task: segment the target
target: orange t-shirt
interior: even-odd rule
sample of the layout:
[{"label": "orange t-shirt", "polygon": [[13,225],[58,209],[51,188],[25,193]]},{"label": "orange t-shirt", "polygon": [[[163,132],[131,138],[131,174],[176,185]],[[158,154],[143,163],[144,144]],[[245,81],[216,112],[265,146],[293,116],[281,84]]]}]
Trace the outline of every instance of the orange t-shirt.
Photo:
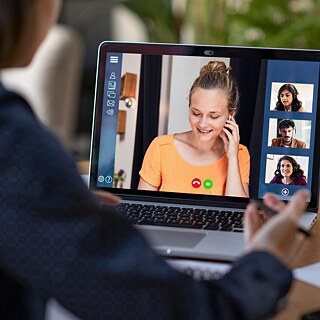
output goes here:
[{"label": "orange t-shirt", "polygon": [[[150,145],[145,155],[141,169],[139,173],[142,178],[148,183],[153,186],[158,187],[160,191],[177,192],[213,195],[224,195],[228,168],[228,160],[226,154],[216,161],[208,165],[201,166],[197,166],[190,164],[182,158],[176,149],[174,143],[174,134],[161,136],[155,138]],[[238,155],[241,179],[243,183],[249,183],[250,165],[250,156],[247,148],[243,145],[239,144],[239,148]]]}]

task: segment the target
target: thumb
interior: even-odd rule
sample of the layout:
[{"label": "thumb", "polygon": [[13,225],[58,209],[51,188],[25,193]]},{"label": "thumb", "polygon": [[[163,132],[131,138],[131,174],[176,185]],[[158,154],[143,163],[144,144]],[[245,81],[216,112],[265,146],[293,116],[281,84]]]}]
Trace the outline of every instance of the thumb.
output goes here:
[{"label": "thumb", "polygon": [[252,203],[251,203],[247,205],[246,211],[244,217],[244,223],[245,237],[246,245],[248,246],[252,238],[257,231],[262,225],[263,224],[258,211],[256,205]]},{"label": "thumb", "polygon": [[308,189],[303,189],[296,192],[291,199],[288,205],[287,205],[283,211],[283,213],[295,223],[297,223],[307,207],[308,201],[310,197],[310,193]]}]

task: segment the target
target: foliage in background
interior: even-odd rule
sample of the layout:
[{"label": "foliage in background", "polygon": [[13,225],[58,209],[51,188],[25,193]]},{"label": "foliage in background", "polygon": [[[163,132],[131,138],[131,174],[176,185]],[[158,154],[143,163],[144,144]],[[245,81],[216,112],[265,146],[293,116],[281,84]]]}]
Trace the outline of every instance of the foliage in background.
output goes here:
[{"label": "foliage in background", "polygon": [[217,44],[277,47],[305,48],[320,49],[319,37],[320,33],[320,0],[184,0],[185,4],[183,12],[173,10],[176,0],[120,0],[126,7],[139,16],[144,23],[148,31],[150,41],[163,42],[189,42],[205,44]]},{"label": "foliage in background", "polygon": [[316,49],[320,48],[319,35],[320,37],[320,22],[319,18],[320,6],[320,1],[304,0],[253,0],[247,2],[247,8],[240,7],[240,10],[233,9],[229,9],[228,15],[232,16],[233,22],[230,27],[228,43],[243,44],[255,46],[281,47],[304,48],[309,48]]},{"label": "foliage in background", "polygon": [[121,3],[138,16],[142,21],[145,25],[149,36],[149,40],[153,42],[179,42],[180,24],[176,17],[174,15],[171,9],[172,7],[172,0],[127,0],[121,1],[121,0],[117,3]]},{"label": "foliage in background", "polygon": [[187,0],[184,18],[185,27],[187,26],[193,37],[192,42],[202,44],[225,44],[228,42],[229,24],[229,17],[226,13],[226,0],[198,0],[200,1],[192,0]]}]

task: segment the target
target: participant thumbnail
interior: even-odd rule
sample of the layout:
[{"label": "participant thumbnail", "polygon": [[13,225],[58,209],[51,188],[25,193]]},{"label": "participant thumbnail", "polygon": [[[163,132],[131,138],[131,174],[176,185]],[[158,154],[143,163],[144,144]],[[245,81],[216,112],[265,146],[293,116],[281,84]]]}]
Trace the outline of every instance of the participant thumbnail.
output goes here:
[{"label": "participant thumbnail", "polygon": [[275,184],[294,185],[298,185],[302,186],[307,184],[309,157],[301,156],[286,155],[272,154],[267,154],[266,166],[265,183]]},{"label": "participant thumbnail", "polygon": [[270,109],[275,111],[298,112],[312,112],[313,96],[314,85],[312,84],[285,83],[274,82],[273,81],[271,90]]},{"label": "participant thumbnail", "polygon": [[284,119],[270,118],[269,122],[268,145],[270,147],[277,147],[300,148],[310,148],[311,128],[311,120]]}]

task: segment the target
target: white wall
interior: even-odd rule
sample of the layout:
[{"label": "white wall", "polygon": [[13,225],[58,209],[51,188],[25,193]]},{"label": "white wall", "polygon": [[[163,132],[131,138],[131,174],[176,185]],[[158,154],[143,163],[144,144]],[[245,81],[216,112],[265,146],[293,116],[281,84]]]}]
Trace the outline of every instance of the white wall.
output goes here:
[{"label": "white wall", "polygon": [[163,135],[167,134],[168,130],[168,121],[170,106],[170,96],[171,78],[172,60],[172,56],[163,56],[162,64],[161,83],[160,99],[159,112],[158,135]]},{"label": "white wall", "polygon": [[226,58],[217,58],[219,57],[212,58],[202,57],[204,58],[196,57],[187,57],[175,56],[172,58],[171,79],[171,87],[169,95],[170,105],[168,115],[168,133],[184,132],[190,130],[188,119],[188,115],[189,101],[188,102],[189,91],[195,79],[198,77],[201,67],[205,65],[211,60],[224,61],[228,67],[230,63],[230,59]]}]

